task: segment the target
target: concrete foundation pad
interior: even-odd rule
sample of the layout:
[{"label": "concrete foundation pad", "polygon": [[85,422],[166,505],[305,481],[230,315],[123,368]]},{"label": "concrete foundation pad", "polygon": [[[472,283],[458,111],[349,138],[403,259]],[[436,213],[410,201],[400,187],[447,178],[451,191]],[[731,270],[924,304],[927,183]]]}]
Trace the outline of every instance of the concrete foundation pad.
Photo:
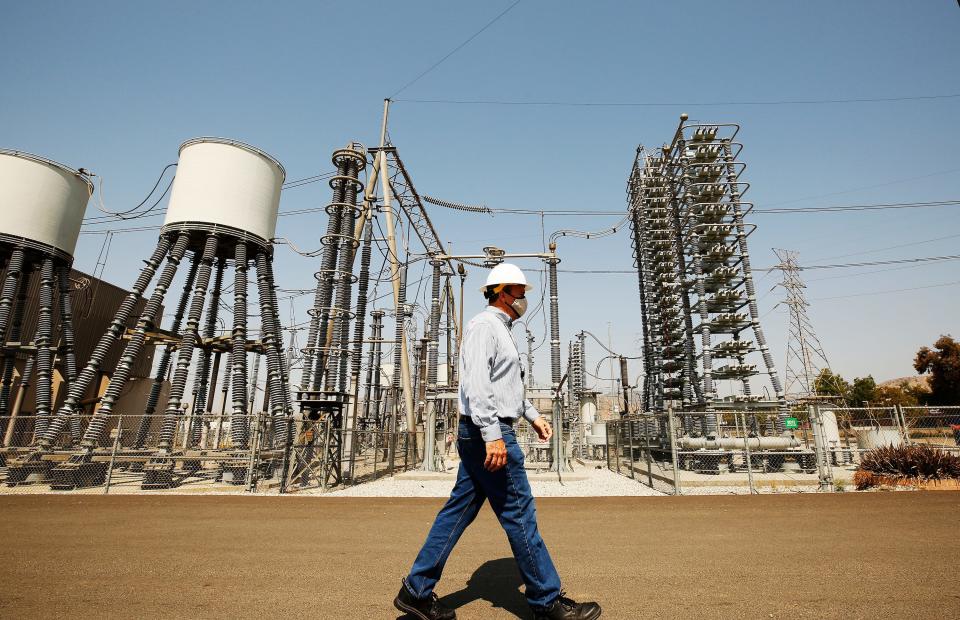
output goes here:
[{"label": "concrete foundation pad", "polygon": [[[431,472],[416,470],[397,473],[394,477],[399,480],[415,480],[419,481],[436,480],[450,480],[452,484],[456,477],[456,470],[451,470],[447,472]],[[527,476],[529,481],[540,481],[557,480],[557,476],[556,472],[544,471],[539,472],[527,469]],[[574,471],[561,473],[563,481],[581,481],[589,479],[586,474]]]}]

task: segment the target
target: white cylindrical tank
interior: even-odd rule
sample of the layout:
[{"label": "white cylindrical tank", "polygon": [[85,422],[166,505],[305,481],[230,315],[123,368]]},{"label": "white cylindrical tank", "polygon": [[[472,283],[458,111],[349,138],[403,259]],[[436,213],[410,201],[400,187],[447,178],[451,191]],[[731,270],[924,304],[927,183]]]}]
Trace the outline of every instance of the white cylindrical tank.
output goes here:
[{"label": "white cylindrical tank", "polygon": [[597,401],[597,395],[593,392],[582,392],[580,398],[580,422],[589,427],[596,421],[598,408]]},{"label": "white cylindrical tank", "polygon": [[828,448],[836,448],[840,446],[840,433],[837,418],[835,412],[831,410],[821,410],[821,419],[824,430],[826,444]]},{"label": "white cylindrical tank", "polygon": [[26,153],[2,149],[0,153],[0,208],[2,212],[0,219],[0,235],[28,240],[44,246],[50,246],[69,255],[73,255],[88,201],[93,191],[92,183],[75,170],[53,161]]},{"label": "white cylindrical tank", "polygon": [[898,428],[892,427],[870,427],[868,428],[855,428],[858,448],[862,450],[870,450],[885,446],[898,447],[904,445],[903,437]]},{"label": "white cylindrical tank", "polygon": [[285,170],[277,160],[257,148],[233,140],[204,137],[186,141],[180,148],[178,164],[164,223],[164,227],[180,224],[195,223],[228,227],[250,233],[266,241],[274,238],[281,189],[285,176]]}]

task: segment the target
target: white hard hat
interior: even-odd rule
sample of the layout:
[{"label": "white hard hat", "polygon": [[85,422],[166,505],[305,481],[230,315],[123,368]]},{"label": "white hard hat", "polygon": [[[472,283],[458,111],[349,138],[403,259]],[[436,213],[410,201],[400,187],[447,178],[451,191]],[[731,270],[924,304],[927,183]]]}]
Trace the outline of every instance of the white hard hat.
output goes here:
[{"label": "white hard hat", "polygon": [[508,263],[500,263],[491,270],[487,276],[486,283],[479,291],[484,292],[488,286],[515,284],[522,284],[528,292],[534,287],[528,284],[525,276],[518,266]]}]

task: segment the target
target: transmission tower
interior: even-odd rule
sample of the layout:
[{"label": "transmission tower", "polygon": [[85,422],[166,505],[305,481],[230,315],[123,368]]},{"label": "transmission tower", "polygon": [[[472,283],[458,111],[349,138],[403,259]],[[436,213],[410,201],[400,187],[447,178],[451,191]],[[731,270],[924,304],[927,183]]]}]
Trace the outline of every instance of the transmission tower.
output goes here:
[{"label": "transmission tower", "polygon": [[806,287],[800,275],[800,267],[797,259],[799,255],[795,250],[772,249],[780,262],[776,267],[782,274],[782,279],[779,285],[786,291],[786,298],[783,302],[789,309],[789,330],[785,368],[785,391],[792,400],[808,399],[816,396],[815,381],[823,369],[829,369],[829,364],[822,346],[814,330],[807,311],[810,304],[805,297],[804,291]]}]

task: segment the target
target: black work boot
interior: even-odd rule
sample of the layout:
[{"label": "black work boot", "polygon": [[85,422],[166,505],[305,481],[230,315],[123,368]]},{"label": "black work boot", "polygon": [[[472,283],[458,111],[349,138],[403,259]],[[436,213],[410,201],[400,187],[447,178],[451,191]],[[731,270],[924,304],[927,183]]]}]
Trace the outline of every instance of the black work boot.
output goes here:
[{"label": "black work boot", "polygon": [[593,620],[601,616],[601,607],[595,602],[578,603],[567,597],[563,591],[560,595],[548,608],[534,612],[535,620]]},{"label": "black work boot", "polygon": [[455,612],[440,603],[435,592],[425,598],[417,599],[408,590],[405,583],[402,583],[400,590],[394,601],[394,606],[399,610],[421,620],[455,620],[456,616]]}]

